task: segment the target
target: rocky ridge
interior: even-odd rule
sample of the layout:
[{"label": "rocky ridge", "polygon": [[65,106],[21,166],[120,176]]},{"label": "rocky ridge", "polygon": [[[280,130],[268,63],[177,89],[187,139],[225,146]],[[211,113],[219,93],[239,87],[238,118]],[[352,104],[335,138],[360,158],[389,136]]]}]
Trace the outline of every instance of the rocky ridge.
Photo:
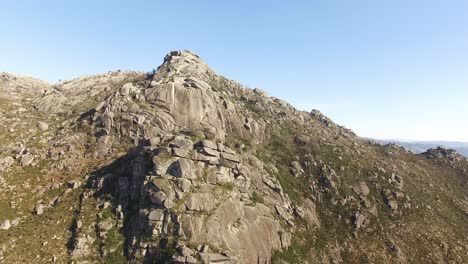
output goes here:
[{"label": "rocky ridge", "polygon": [[[338,125],[318,111],[303,112],[259,89],[252,90],[218,75],[191,51],[175,51],[168,54],[159,68],[151,73],[120,71],[85,77],[50,85],[28,79],[2,84],[0,118],[6,126],[1,128],[0,165],[1,210],[5,211],[0,223],[0,264],[16,261],[95,263],[105,262],[156,263],[372,263],[382,261],[389,263],[462,263],[467,259],[466,220],[468,209],[466,187],[468,162],[451,150],[436,149],[417,156],[395,145],[382,146],[357,137],[353,132]],[[29,251],[21,250],[31,242],[43,243],[41,248],[29,247]],[[47,230],[48,238],[42,235],[50,224],[56,225],[58,230]]]}]

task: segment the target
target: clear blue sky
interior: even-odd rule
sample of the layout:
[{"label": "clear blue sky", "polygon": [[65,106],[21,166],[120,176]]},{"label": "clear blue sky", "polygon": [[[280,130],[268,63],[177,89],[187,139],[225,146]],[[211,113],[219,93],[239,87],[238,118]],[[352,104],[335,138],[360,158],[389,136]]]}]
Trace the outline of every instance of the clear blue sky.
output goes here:
[{"label": "clear blue sky", "polygon": [[117,69],[127,69],[147,71],[158,66],[169,50],[188,49],[195,51],[216,71],[253,88],[258,87],[277,97],[284,99],[303,110],[318,109],[339,123],[354,130],[358,135],[379,138],[468,141],[468,1],[407,1],[347,1],[258,1],[81,1],[8,1],[0,0],[0,70],[34,76],[53,82],[86,74],[95,74]]}]

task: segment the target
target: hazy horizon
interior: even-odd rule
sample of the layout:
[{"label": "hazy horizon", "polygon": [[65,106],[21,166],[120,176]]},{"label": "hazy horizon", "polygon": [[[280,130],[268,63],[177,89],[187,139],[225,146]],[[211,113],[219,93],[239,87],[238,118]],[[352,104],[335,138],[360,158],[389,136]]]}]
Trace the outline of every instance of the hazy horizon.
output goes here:
[{"label": "hazy horizon", "polygon": [[205,62],[220,74],[253,88],[261,88],[273,96],[283,99],[302,110],[318,109],[337,123],[353,130],[360,136],[381,139],[421,141],[451,141],[468,142],[468,106],[468,18],[465,14],[468,3],[463,1],[393,1],[389,3],[366,1],[360,3],[292,1],[286,5],[279,1],[194,2],[178,1],[165,2],[153,1],[83,1],[71,3],[56,1],[23,1],[0,4],[0,27],[4,41],[0,42],[0,70],[38,78],[53,82],[120,69],[149,71],[161,64],[165,54],[171,50],[188,49],[200,55]]}]

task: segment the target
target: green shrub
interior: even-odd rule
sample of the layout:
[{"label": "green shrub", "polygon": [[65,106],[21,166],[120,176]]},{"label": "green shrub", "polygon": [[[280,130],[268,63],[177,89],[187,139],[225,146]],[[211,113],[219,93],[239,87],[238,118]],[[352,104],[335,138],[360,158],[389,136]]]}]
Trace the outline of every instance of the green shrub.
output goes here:
[{"label": "green shrub", "polygon": [[252,201],[254,205],[258,203],[264,203],[264,201],[263,196],[260,196],[262,195],[257,192],[255,190],[252,195]]}]

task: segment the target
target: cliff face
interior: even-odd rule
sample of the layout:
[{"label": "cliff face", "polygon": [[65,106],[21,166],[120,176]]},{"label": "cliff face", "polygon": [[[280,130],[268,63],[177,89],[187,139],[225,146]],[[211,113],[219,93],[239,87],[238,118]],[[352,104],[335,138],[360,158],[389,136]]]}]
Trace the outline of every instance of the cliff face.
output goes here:
[{"label": "cliff face", "polygon": [[432,150],[418,156],[394,145],[383,146],[359,138],[351,131],[341,127],[315,109],[310,113],[298,111],[285,102],[270,96],[259,89],[252,90],[216,74],[195,54],[189,51],[175,51],[168,54],[154,73],[120,71],[80,78],[53,85],[34,82],[34,86],[1,83],[0,96],[1,104],[0,153],[0,211],[0,263],[23,261],[93,263],[341,263],[463,263],[467,261],[467,160],[450,150]]}]

